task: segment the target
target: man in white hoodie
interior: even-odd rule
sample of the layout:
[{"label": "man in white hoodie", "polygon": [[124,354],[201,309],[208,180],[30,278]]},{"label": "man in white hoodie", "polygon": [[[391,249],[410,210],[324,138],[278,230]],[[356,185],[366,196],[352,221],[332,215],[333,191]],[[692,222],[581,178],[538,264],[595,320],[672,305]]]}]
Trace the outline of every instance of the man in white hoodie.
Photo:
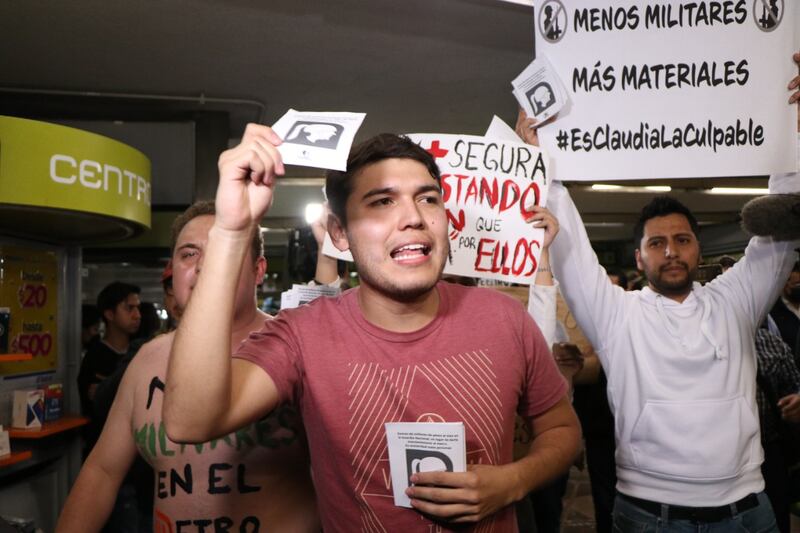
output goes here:
[{"label": "man in white hoodie", "polygon": [[[776,531],[774,515],[765,494],[760,467],[763,460],[755,395],[756,361],[753,336],[774,301],[795,260],[798,242],[775,242],[769,237],[754,237],[747,246],[744,258],[725,274],[703,286],[693,280],[700,258],[697,223],[689,210],[673,199],[657,198],[644,208],[637,228],[636,259],[638,268],[644,271],[649,285],[640,291],[626,292],[611,283],[592,249],[579,214],[563,185],[553,182],[547,206],[558,219],[562,230],[551,246],[551,261],[556,279],[567,280],[560,288],[579,325],[595,348],[608,377],[608,394],[616,422],[618,495],[613,516],[616,531]],[[800,191],[800,177],[793,174],[770,177],[770,193]],[[522,114],[516,128],[530,142],[536,141],[531,121]],[[800,83],[800,76],[789,85],[794,91]],[[792,95],[791,103],[797,102],[799,92]],[[800,64],[800,53],[793,58]]]}]

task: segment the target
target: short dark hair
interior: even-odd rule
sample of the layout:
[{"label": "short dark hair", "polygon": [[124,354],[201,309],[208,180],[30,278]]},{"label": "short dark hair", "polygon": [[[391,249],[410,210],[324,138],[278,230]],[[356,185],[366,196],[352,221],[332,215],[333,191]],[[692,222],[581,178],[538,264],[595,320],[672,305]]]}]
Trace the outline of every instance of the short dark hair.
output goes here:
[{"label": "short dark hair", "polygon": [[424,165],[433,179],[439,184],[441,179],[440,171],[432,155],[407,137],[394,134],[384,133],[375,136],[355,146],[351,151],[348,158],[346,171],[329,170],[326,175],[326,193],[330,211],[340,220],[342,224],[346,226],[346,203],[353,189],[353,179],[361,170],[370,165],[388,159],[398,158],[414,160]]},{"label": "short dark hair", "polygon": [[722,268],[727,269],[731,268],[736,264],[736,259],[728,255],[722,255],[717,261]]},{"label": "short dark hair", "polygon": [[139,286],[123,282],[115,281],[103,288],[98,295],[97,300],[97,308],[101,315],[104,321],[106,321],[104,314],[107,310],[114,311],[119,304],[127,299],[130,294],[140,294],[141,290]]},{"label": "short dark hair", "polygon": [[[198,217],[208,215],[214,217],[216,213],[214,201],[201,200],[193,204],[174,220],[171,229],[171,252],[174,252],[178,237],[180,233],[189,222]],[[251,249],[254,262],[264,255],[264,244],[260,229],[258,227],[254,229],[254,234],[251,243]]]},{"label": "short dark hair", "polygon": [[644,227],[647,221],[653,218],[666,216],[672,214],[679,214],[686,217],[696,237],[699,233],[699,226],[696,219],[689,209],[683,204],[674,198],[666,195],[658,195],[642,208],[640,217],[634,228],[634,244],[636,248],[639,248],[644,232]]}]

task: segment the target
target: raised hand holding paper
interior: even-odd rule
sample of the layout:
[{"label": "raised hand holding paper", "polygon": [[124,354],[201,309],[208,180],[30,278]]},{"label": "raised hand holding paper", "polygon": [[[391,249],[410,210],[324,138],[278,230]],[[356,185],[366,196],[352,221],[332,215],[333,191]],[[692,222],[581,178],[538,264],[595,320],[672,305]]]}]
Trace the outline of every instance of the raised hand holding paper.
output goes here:
[{"label": "raised hand holding paper", "polygon": [[302,112],[291,109],[271,127],[284,141],[278,148],[284,163],[310,167],[340,170],[346,170],[347,158],[356,133],[365,117],[365,113],[331,112]]},{"label": "raised hand holding paper", "polygon": [[410,485],[410,477],[415,473],[437,471],[466,472],[466,449],[464,424],[460,422],[448,423],[432,422],[426,423],[396,422],[385,424],[394,499],[394,505],[411,508],[410,500],[405,491]]}]

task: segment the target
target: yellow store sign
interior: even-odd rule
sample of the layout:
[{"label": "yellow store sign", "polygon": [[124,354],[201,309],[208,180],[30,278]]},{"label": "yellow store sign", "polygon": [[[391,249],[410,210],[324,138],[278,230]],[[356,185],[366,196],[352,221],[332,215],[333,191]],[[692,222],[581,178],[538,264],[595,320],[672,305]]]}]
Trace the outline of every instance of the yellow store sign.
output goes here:
[{"label": "yellow store sign", "polygon": [[129,221],[150,228],[151,179],[150,161],[143,153],[127,145],[103,136],[64,126],[24,119],[0,116],[0,204],[41,207],[70,210],[109,216]]}]

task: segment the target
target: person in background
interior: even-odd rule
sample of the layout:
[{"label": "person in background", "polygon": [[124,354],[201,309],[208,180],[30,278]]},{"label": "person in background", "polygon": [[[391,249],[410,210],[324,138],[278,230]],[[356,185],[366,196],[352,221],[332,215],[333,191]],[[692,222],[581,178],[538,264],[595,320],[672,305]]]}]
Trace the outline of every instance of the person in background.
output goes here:
[{"label": "person in background", "polygon": [[[558,231],[558,222],[549,211],[543,208],[534,208],[542,214],[542,227],[546,228],[545,239],[539,261],[535,283],[529,287],[528,311],[541,330],[548,345],[552,347],[553,356],[560,372],[573,392],[573,377],[583,368],[584,359],[578,347],[570,342],[557,318],[557,300],[558,284],[553,277],[549,257],[549,247]],[[535,531],[539,533],[555,533],[560,531],[563,511],[563,498],[566,492],[569,476],[569,470],[547,485],[531,493],[528,498],[531,507],[530,516],[526,510],[524,500],[517,505],[519,531]]]},{"label": "person in background", "polygon": [[101,324],[101,315],[96,306],[92,304],[82,304],[81,311],[81,348],[83,357],[90,343],[99,337],[99,333]]},{"label": "person in background", "polygon": [[781,294],[770,311],[770,317],[774,322],[784,342],[789,345],[794,355],[795,361],[800,366],[800,262],[796,262],[784,286]]},{"label": "person in background", "polygon": [[[303,429],[296,411],[287,405],[281,405],[272,415],[259,419],[217,439],[191,446],[182,446],[169,439],[165,433],[161,412],[164,388],[169,382],[167,362],[175,331],[158,336],[143,346],[131,362],[123,377],[98,444],[85,463],[66,501],[56,528],[57,533],[91,533],[100,530],[114,505],[114,498],[134,459],[143,458],[155,472],[150,501],[152,512],[149,519],[143,514],[137,526],[132,518],[125,527],[152,528],[157,532],[266,531],[301,533],[318,533],[320,529]],[[173,223],[173,248],[171,272],[177,307],[182,313],[193,294],[205,257],[209,234],[215,218],[214,203],[197,202]],[[248,242],[248,250],[237,282],[233,316],[228,327],[232,344],[236,345],[271,318],[256,308],[255,290],[267,269],[260,232],[254,232]],[[216,316],[218,310],[212,306],[205,310]]]},{"label": "person in background", "polygon": [[[769,331],[764,323],[755,331],[755,345],[758,362],[757,381],[757,399],[761,432],[761,441],[764,452],[764,461],[761,468],[765,483],[765,491],[769,498],[776,516],[777,525],[781,533],[790,533],[789,467],[800,458],[800,450],[795,449],[800,442],[791,435],[799,435],[800,423],[800,370],[794,360],[791,348],[777,335]],[[724,272],[733,267],[736,261],[723,261],[724,257],[719,262]]]},{"label": "person in background", "polygon": [[98,385],[115,371],[121,359],[129,352],[132,338],[139,329],[141,321],[139,292],[141,292],[138,286],[117,281],[110,284],[102,289],[97,298],[97,308],[101,315],[105,328],[103,339],[97,338],[88,345],[85,355],[81,363],[77,380],[82,414],[90,418],[90,422],[85,428],[84,434],[85,440],[84,456],[88,456],[102,429],[102,425],[98,424],[94,417],[94,400]]},{"label": "person in background", "polygon": [[[630,293],[612,285],[594,253],[579,214],[563,184],[552,182],[547,205],[558,219],[562,231],[551,247],[551,259],[557,278],[570,281],[561,289],[579,324],[595,348],[608,375],[609,397],[615,417],[617,492],[613,526],[621,531],[641,531],[652,528],[675,532],[700,527],[722,531],[742,527],[752,532],[775,529],[775,517],[764,488],[760,466],[763,460],[756,410],[756,359],[753,334],[766,315],[798,255],[794,251],[799,242],[780,242],[768,237],[752,237],[742,259],[732,269],[703,286],[694,281],[700,260],[697,221],[687,208],[670,197],[657,197],[644,207],[634,235],[636,266],[646,274],[648,287]],[[800,180],[796,174],[770,176],[770,193],[800,192]],[[522,114],[517,129],[524,131],[535,125]],[[800,99],[800,90],[789,99],[793,103]],[[799,76],[789,86],[795,90],[800,83]],[[800,64],[800,53],[793,59]]]},{"label": "person in background", "polygon": [[[616,471],[615,456],[616,446],[614,432],[614,417],[608,403],[607,378],[593,349],[590,354],[586,355],[584,368],[575,378],[575,391],[573,404],[581,422],[585,444],[586,460],[593,501],[596,529],[597,533],[610,533],[612,529],[612,517],[614,502],[616,495]],[[609,281],[627,291],[628,284],[627,277],[622,271],[608,273]]]}]

